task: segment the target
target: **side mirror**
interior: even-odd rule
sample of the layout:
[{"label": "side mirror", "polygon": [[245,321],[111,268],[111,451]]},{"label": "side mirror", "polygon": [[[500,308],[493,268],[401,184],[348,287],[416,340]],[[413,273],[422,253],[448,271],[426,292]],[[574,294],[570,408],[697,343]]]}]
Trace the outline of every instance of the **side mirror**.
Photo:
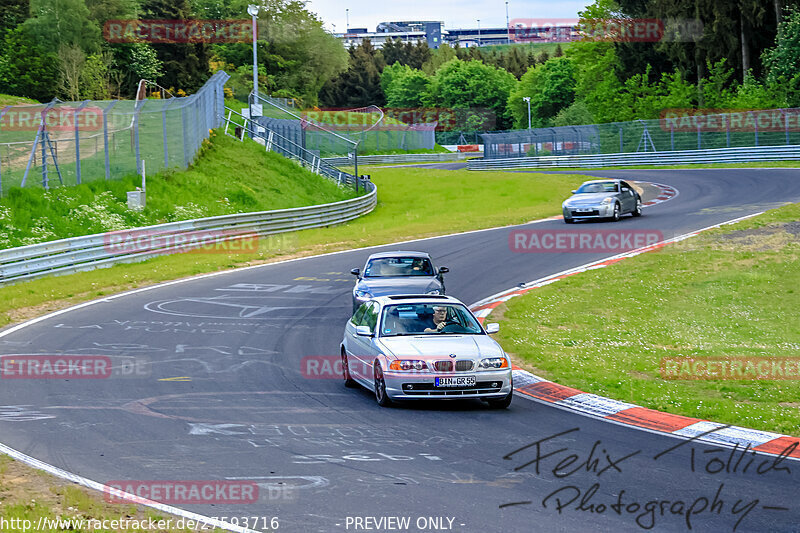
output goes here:
[{"label": "side mirror", "polygon": [[493,334],[499,332],[500,327],[498,323],[489,323],[491,324],[487,324],[485,328],[487,333],[489,334]]},{"label": "side mirror", "polygon": [[577,190],[572,190],[571,192],[572,194],[576,194],[577,192]]},{"label": "side mirror", "polygon": [[356,326],[356,335],[361,336],[366,336],[370,337],[373,335],[372,332],[368,326]]},{"label": "side mirror", "polygon": [[439,267],[438,272],[440,274],[444,274],[449,272],[449,268],[444,266],[440,266],[442,267]]},{"label": "side mirror", "polygon": [[350,273],[356,276],[360,277],[360,269],[358,268],[354,268],[352,269],[351,269]]}]

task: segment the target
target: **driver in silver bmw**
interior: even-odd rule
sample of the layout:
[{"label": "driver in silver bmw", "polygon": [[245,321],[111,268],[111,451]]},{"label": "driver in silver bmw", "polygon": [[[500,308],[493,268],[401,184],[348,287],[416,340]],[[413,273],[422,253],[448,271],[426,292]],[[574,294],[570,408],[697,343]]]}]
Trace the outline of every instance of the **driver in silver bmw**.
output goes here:
[{"label": "driver in silver bmw", "polygon": [[432,319],[432,327],[424,329],[424,333],[440,332],[447,324],[447,307],[442,306],[438,306],[433,308],[434,312]]}]

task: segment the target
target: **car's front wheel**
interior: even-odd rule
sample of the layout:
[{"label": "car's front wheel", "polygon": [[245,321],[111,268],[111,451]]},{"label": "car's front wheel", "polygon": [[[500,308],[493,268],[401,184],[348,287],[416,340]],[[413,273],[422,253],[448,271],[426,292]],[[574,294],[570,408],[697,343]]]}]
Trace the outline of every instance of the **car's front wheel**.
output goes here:
[{"label": "car's front wheel", "polygon": [[615,203],[613,213],[611,217],[610,217],[612,221],[616,222],[620,220],[621,213],[620,211],[620,207],[619,203]]},{"label": "car's front wheel", "polygon": [[574,219],[572,218],[564,217],[564,219],[563,219],[566,224],[572,224],[574,223]]},{"label": "car's front wheel", "polygon": [[343,347],[341,352],[342,372],[345,386],[351,388],[356,387],[357,383],[353,380],[349,370],[348,358],[347,357],[346,351]]},{"label": "car's front wheel", "polygon": [[509,407],[512,401],[513,395],[513,390],[505,397],[500,399],[491,399],[487,400],[489,407],[493,409],[505,409]]},{"label": "car's front wheel", "polygon": [[381,367],[377,359],[374,363],[374,390],[377,403],[382,407],[389,407],[392,403],[386,392],[386,385]]},{"label": "car's front wheel", "polygon": [[641,198],[637,198],[636,205],[632,213],[633,217],[640,217],[642,214],[642,205]]}]

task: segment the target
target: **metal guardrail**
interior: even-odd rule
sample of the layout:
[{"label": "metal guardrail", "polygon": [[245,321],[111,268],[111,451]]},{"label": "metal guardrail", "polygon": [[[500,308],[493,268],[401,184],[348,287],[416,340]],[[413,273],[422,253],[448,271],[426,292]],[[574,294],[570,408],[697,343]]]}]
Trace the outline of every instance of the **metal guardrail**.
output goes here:
[{"label": "metal guardrail", "polygon": [[373,210],[377,203],[377,188],[370,182],[365,182],[367,194],[356,198],[328,204],[269,211],[228,215],[176,222],[146,227],[71,238],[4,250],[0,250],[0,285],[57,274],[65,274],[123,263],[140,261],[156,256],[182,251],[211,242],[227,241],[255,235],[261,236],[338,224],[352,220]]},{"label": "metal guardrail", "polygon": [[[478,153],[435,153],[431,154],[397,154],[377,155],[359,156],[358,160],[360,165],[378,164],[439,162],[458,161],[466,159],[468,157],[475,157],[479,155]],[[333,165],[352,165],[353,161],[348,157],[336,157],[334,158],[323,158],[323,161]]]},{"label": "metal guardrail", "polygon": [[772,146],[657,152],[645,152],[587,155],[548,156],[501,159],[474,159],[467,162],[467,170],[498,170],[523,168],[594,167],[642,165],[666,165],[696,163],[729,163],[792,160],[800,160],[800,145],[791,145],[787,146]]}]

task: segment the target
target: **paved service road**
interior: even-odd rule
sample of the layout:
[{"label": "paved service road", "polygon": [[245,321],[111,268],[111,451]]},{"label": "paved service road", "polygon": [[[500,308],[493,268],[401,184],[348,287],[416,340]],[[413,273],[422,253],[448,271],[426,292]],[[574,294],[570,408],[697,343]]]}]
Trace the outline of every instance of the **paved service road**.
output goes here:
[{"label": "paved service road", "polygon": [[[581,416],[518,396],[508,411],[491,411],[480,402],[422,403],[390,409],[378,408],[370,391],[346,389],[328,365],[335,358],[350,305],[351,268],[361,266],[370,249],[258,267],[160,287],[100,302],[40,321],[0,338],[0,354],[75,354],[108,356],[118,370],[108,379],[3,379],[0,383],[0,441],[20,451],[93,480],[252,480],[261,487],[255,504],[213,503],[176,505],[211,516],[280,518],[280,531],[297,532],[374,530],[483,532],[554,531],[681,531],[798,531],[800,463],[715,448]],[[596,171],[597,176],[617,176],[672,185],[681,192],[676,199],[648,208],[640,219],[626,217],[617,224],[579,224],[569,229],[659,230],[666,238],[800,199],[800,174],[793,170]],[[447,288],[468,304],[508,287],[602,258],[604,253],[512,253],[508,245],[509,227],[382,248],[428,250],[439,265],[448,265]],[[567,229],[560,220],[529,226],[538,229]],[[363,521],[367,518],[410,517],[410,523]]]}]

